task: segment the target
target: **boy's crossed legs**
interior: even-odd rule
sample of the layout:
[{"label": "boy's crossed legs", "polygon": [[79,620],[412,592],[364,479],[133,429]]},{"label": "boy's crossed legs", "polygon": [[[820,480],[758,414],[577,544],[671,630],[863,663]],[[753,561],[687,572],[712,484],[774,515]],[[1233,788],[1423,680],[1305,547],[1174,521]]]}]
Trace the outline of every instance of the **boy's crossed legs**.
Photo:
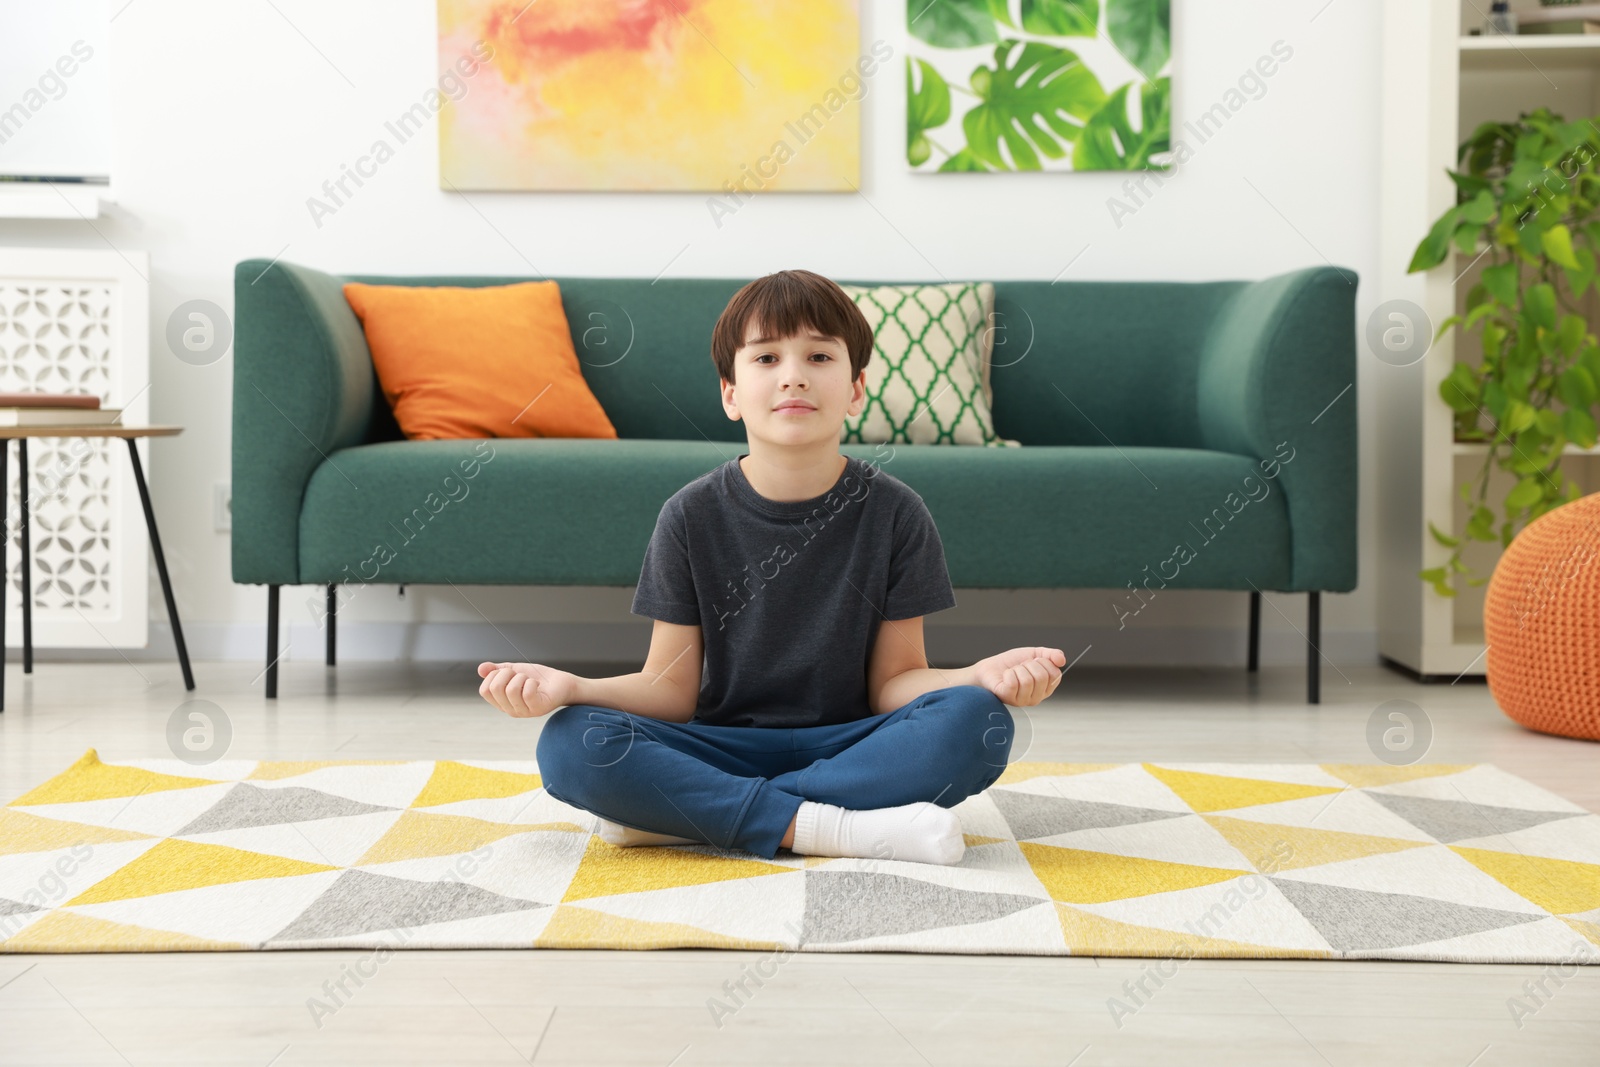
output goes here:
[{"label": "boy's crossed legs", "polygon": [[793,827],[792,850],[803,854],[875,856],[957,863],[963,850],[959,821],[948,809],[991,785],[1006,768],[1014,729],[1008,707],[990,691],[978,686],[955,686],[926,693],[891,713],[843,724],[795,729],[711,726],[701,723],[673,723],[591,705],[568,705],[547,717],[536,754],[549,795],[601,817],[603,838],[618,844],[707,842],[772,858]]}]

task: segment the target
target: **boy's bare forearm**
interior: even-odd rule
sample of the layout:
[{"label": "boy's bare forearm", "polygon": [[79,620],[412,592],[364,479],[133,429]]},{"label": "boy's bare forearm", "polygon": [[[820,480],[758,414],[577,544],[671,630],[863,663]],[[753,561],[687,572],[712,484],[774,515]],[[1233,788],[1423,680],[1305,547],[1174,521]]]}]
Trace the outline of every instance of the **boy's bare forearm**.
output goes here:
[{"label": "boy's bare forearm", "polygon": [[973,668],[969,666],[960,668],[925,668],[908,670],[892,677],[885,682],[877,697],[877,707],[873,708],[873,714],[888,714],[923,695],[934,690],[950,687],[976,684]]},{"label": "boy's bare forearm", "polygon": [[597,705],[663,721],[686,722],[693,716],[698,695],[687,693],[682,685],[673,681],[667,674],[638,673],[602,678],[578,678],[577,696],[571,703]]}]

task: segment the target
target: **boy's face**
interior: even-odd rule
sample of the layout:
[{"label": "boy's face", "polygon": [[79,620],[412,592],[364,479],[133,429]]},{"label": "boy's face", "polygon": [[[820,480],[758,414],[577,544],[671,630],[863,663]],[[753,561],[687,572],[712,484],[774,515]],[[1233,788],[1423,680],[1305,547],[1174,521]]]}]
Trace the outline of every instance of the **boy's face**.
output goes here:
[{"label": "boy's face", "polygon": [[765,337],[757,323],[748,325],[744,344],[733,355],[735,382],[722,381],[723,406],[730,419],[746,421],[748,437],[779,446],[802,446],[824,441],[838,442],[845,417],[859,414],[865,403],[865,370],[852,381],[847,347],[841,339],[811,333],[783,338]]}]

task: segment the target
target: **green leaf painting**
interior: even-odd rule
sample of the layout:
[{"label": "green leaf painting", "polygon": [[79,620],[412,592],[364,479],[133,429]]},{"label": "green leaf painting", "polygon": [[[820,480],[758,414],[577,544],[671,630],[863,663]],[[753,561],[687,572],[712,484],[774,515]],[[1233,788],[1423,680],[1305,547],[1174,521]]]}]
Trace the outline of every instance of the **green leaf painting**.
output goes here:
[{"label": "green leaf painting", "polygon": [[907,162],[915,171],[991,173],[1011,171],[1168,170],[1171,155],[1170,0],[907,0],[907,20],[913,42],[907,61]]}]

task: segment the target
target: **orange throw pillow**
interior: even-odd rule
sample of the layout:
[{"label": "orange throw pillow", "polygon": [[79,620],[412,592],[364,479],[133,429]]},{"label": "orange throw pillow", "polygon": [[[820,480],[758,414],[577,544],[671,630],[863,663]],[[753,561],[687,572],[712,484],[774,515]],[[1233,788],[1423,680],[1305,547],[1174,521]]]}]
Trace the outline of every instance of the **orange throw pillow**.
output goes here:
[{"label": "orange throw pillow", "polygon": [[363,326],[380,385],[402,431],[409,440],[502,437],[618,438],[617,432],[581,373],[556,281],[547,280],[486,287],[421,287],[346,283],[342,291]]}]

